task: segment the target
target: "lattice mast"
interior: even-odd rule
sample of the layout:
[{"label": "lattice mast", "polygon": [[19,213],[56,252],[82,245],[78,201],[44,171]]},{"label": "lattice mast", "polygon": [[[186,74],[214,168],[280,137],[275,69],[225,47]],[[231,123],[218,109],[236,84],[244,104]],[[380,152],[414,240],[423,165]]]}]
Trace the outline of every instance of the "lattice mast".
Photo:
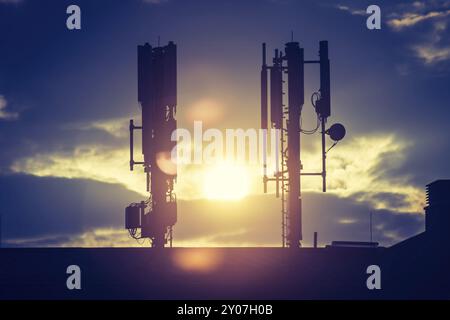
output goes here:
[{"label": "lattice mast", "polygon": [[[308,61],[304,59],[304,49],[300,47],[298,42],[291,41],[286,43],[284,53],[276,49],[271,65],[267,65],[266,58],[266,47],[265,42],[262,47],[261,94],[261,128],[266,131],[270,128],[277,129],[277,138],[281,147],[277,148],[278,156],[275,165],[275,171],[270,178],[267,174],[267,131],[264,135],[263,144],[263,174],[264,192],[267,192],[267,183],[271,181],[275,182],[276,197],[280,197],[281,190],[282,234],[282,247],[301,247],[302,233],[302,212],[301,175],[317,175],[322,177],[323,183],[323,191],[326,192],[326,148],[325,135],[328,134],[335,142],[332,147],[345,136],[345,129],[341,124],[336,124],[327,129],[325,128],[327,120],[331,113],[330,92],[330,65],[328,57],[328,41],[320,41],[319,60]],[[304,130],[301,126],[301,116],[303,107],[305,103],[304,86],[304,64],[320,64],[320,89],[312,95],[311,102],[317,116],[317,126],[311,130]],[[322,142],[322,171],[318,173],[301,172],[303,168],[300,156],[301,144],[300,133],[313,134],[320,130]],[[270,122],[269,119],[269,104],[270,100]],[[286,89],[287,99],[284,99]]]}]

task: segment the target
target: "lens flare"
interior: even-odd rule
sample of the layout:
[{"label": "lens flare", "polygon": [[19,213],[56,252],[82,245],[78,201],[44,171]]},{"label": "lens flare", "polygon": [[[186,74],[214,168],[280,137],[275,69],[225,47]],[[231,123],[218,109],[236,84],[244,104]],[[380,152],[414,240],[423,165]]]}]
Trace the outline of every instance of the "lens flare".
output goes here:
[{"label": "lens flare", "polygon": [[219,267],[222,261],[222,257],[218,250],[202,249],[184,249],[184,248],[174,252],[173,261],[175,265],[182,270],[188,272],[199,272],[203,273],[212,271]]},{"label": "lens flare", "polygon": [[169,175],[175,175],[177,172],[177,167],[176,163],[172,161],[170,152],[158,152],[156,156],[156,163],[160,170]]}]

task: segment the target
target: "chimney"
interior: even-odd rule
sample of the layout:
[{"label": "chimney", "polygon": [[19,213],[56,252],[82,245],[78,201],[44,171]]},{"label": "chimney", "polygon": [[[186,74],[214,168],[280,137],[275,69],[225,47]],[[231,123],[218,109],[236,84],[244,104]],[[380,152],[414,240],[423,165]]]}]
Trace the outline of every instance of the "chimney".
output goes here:
[{"label": "chimney", "polygon": [[425,207],[426,219],[426,232],[427,236],[432,238],[435,241],[448,240],[450,233],[450,180],[438,180],[431,183],[426,186],[426,196],[427,206]]}]

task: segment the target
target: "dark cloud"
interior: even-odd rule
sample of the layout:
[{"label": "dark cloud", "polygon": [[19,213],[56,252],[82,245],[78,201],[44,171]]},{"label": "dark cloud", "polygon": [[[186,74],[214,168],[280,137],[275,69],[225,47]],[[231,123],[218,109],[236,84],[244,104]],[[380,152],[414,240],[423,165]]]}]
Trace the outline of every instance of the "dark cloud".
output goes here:
[{"label": "dark cloud", "polygon": [[409,145],[399,152],[384,153],[380,160],[379,164],[374,168],[372,174],[380,179],[386,179],[393,182],[399,182],[421,188],[425,185],[437,179],[444,179],[450,177],[450,167],[448,163],[448,155],[450,155],[450,147],[448,133],[445,125],[436,125],[432,131],[421,132],[422,136],[415,139],[407,138],[403,141]]},{"label": "dark cloud", "polygon": [[118,185],[95,182],[91,180],[51,178],[42,178],[25,175],[1,175],[0,180],[0,197],[3,238],[36,238],[61,237],[59,241],[73,235],[98,227],[121,226],[124,218],[123,216],[124,208],[131,202],[140,200],[141,196]]},{"label": "dark cloud", "polygon": [[[99,228],[123,229],[124,213],[125,206],[132,202],[141,200],[142,196],[129,191],[118,185],[75,179],[44,178],[22,175],[0,176],[0,187],[3,227],[3,239],[22,240],[13,242],[17,246],[56,246],[78,240],[83,233]],[[238,202],[197,200],[187,201],[180,200],[178,204],[178,222],[175,228],[175,239],[182,245],[188,243],[231,245],[279,245],[281,240],[281,225],[280,202],[273,195],[249,196]],[[347,198],[342,198],[329,194],[305,193],[303,203],[304,239],[306,245],[311,245],[314,231],[318,231],[320,243],[325,244],[335,240],[369,240],[369,213],[373,211],[374,229],[374,239],[385,245],[389,245],[423,230],[423,215],[403,212],[399,213],[386,210],[375,210],[370,205]],[[107,240],[108,234],[98,234],[94,236],[98,243]],[[384,199],[396,196],[385,194]],[[116,237],[118,233],[112,233],[109,237]],[[127,231],[123,230],[124,237]]]},{"label": "dark cloud", "polygon": [[[203,200],[191,201],[179,201],[179,216],[178,223],[175,228],[176,241],[192,241],[205,239],[214,243],[234,245],[241,243],[250,243],[254,245],[279,245],[281,241],[281,216],[279,199],[275,199],[273,195],[247,197],[239,202],[224,202],[220,203]],[[376,210],[367,203],[361,203],[352,198],[342,198],[329,194],[305,193],[303,202],[304,240],[306,245],[312,245],[313,232],[318,232],[320,243],[327,244],[334,240],[369,241],[369,213],[373,212],[374,239],[384,245],[390,245],[424,230],[424,216],[416,213],[400,212],[385,210]],[[382,194],[380,198],[400,201],[398,195]]]},{"label": "dark cloud", "polygon": [[369,192],[359,192],[352,195],[352,198],[367,202],[373,205],[380,203],[387,207],[397,211],[402,208],[408,207],[411,204],[408,202],[408,198],[406,194],[395,193],[383,192],[373,192],[367,191]]}]

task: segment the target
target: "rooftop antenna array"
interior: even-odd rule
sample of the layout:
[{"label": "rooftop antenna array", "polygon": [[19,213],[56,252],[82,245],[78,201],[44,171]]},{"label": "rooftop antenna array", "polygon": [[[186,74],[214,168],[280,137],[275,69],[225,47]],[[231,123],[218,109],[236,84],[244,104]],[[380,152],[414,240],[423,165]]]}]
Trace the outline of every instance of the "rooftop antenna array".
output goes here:
[{"label": "rooftop antenna array", "polygon": [[[330,73],[330,63],[328,55],[328,41],[319,41],[319,60],[304,60],[304,49],[300,47],[299,43],[293,41],[293,32],[291,32],[291,42],[286,43],[284,53],[280,50],[275,49],[272,65],[268,65],[266,59],[266,44],[262,43],[261,96],[261,127],[265,133],[269,127],[279,130],[281,164],[277,161],[275,171],[272,178],[267,176],[267,132],[264,136],[263,147],[264,192],[267,192],[267,183],[272,181],[276,183],[276,197],[281,197],[282,225],[282,246],[294,248],[301,246],[302,234],[302,213],[301,176],[322,176],[322,190],[326,193],[326,156],[328,151],[344,138],[346,132],[344,126],[340,124],[334,124],[327,129],[326,124],[331,114]],[[318,91],[313,93],[311,97],[311,102],[317,117],[317,126],[312,130],[302,129],[301,117],[304,100],[304,68],[305,64],[319,64],[320,70],[320,87]],[[303,168],[300,156],[301,134],[313,134],[320,130],[322,149],[322,172],[302,172]],[[330,148],[326,149],[326,134],[335,142]],[[284,97],[285,90],[287,90],[287,104]],[[270,123],[269,118],[269,92],[270,94]]]},{"label": "rooftop antenna array", "polygon": [[[170,162],[170,153],[177,142],[171,141],[171,135],[178,125],[175,118],[177,102],[177,51],[176,46],[172,41],[165,46],[160,46],[158,36],[158,46],[153,48],[148,43],[138,46],[138,100],[141,106],[142,114],[142,126],[134,126],[134,121],[130,119],[130,170],[134,169],[134,165],[143,165],[146,176],[146,185],[149,198],[145,201],[130,204],[125,211],[125,227],[134,239],[150,239],[152,247],[163,248],[167,243],[172,248],[173,232],[173,226],[177,220],[177,207],[174,186],[177,176],[176,165]],[[142,136],[142,150],[143,162],[134,161],[134,130],[141,130]]]}]

